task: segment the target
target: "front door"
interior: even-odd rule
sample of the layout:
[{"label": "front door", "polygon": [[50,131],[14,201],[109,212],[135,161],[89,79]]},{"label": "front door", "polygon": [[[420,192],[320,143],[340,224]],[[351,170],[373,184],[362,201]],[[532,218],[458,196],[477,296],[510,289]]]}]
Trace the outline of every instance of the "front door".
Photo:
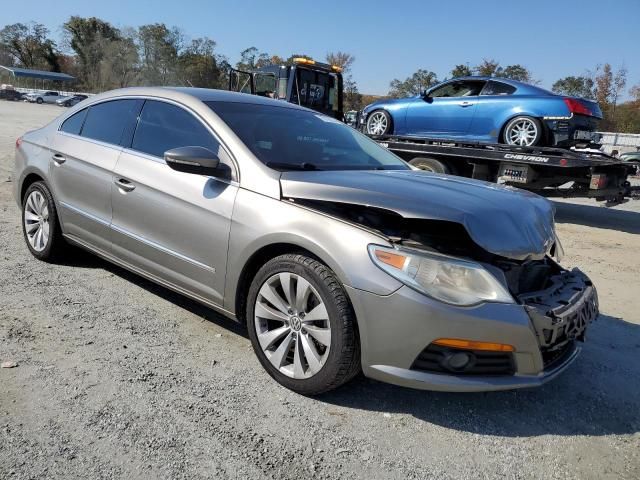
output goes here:
[{"label": "front door", "polygon": [[238,189],[234,182],[172,170],[163,159],[164,151],[183,146],[202,146],[218,154],[223,164],[232,165],[228,156],[215,137],[203,123],[189,112],[175,104],[146,99],[131,146],[123,151],[115,168],[112,186],[112,199],[113,217],[112,222],[113,254],[128,264],[172,285],[216,304],[222,304],[231,216],[236,194]]},{"label": "front door", "polygon": [[409,105],[406,118],[407,132],[411,135],[428,136],[438,138],[458,138],[467,134],[475,113],[478,96],[485,82],[478,80],[461,80],[450,82],[435,88],[425,97],[418,98]]}]

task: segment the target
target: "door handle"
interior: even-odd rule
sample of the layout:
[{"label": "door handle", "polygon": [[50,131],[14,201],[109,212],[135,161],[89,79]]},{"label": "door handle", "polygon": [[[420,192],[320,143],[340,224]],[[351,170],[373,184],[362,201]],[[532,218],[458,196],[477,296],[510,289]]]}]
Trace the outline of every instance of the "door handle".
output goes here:
[{"label": "door handle", "polygon": [[473,104],[472,102],[464,101],[462,102],[461,102],[458,104],[462,107],[466,107],[474,105]]},{"label": "door handle", "polygon": [[121,189],[126,192],[130,192],[134,190],[135,189],[135,185],[127,180],[122,178],[120,178],[115,181],[116,185]]},{"label": "door handle", "polygon": [[58,153],[56,153],[52,155],[52,159],[55,163],[59,165],[64,163],[66,160],[66,158],[62,155]]}]

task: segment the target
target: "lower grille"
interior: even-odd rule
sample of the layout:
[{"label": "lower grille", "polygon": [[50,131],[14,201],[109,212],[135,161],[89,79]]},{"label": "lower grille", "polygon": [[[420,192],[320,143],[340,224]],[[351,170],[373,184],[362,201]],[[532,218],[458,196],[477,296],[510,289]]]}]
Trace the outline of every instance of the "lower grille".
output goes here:
[{"label": "lower grille", "polygon": [[575,341],[570,341],[561,347],[554,350],[544,350],[541,352],[543,361],[544,369],[547,370],[552,369],[563,362],[571,353],[575,347]]},{"label": "lower grille", "polygon": [[[423,350],[413,363],[411,369],[425,372],[446,374],[465,375],[499,376],[512,375],[515,373],[515,366],[512,354],[508,352],[497,352],[457,349],[449,348],[437,345],[430,345]],[[447,361],[451,356],[457,353],[466,353],[470,358],[469,363],[463,368],[459,369],[455,369],[448,366]]]}]

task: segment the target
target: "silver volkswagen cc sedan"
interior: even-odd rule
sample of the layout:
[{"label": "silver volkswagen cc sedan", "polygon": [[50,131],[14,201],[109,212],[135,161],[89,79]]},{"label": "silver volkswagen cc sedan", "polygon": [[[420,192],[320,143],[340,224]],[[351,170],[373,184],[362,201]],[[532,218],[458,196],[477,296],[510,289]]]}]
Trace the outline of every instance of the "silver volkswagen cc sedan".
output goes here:
[{"label": "silver volkswagen cc sedan", "polygon": [[449,391],[484,391],[536,386],[558,375],[577,357],[588,324],[598,315],[597,294],[590,280],[577,269],[567,271],[558,264],[561,248],[554,230],[553,208],[547,200],[523,191],[472,180],[414,170],[396,156],[350,127],[315,112],[276,100],[230,92],[185,88],[129,88],[104,93],[83,101],[41,129],[29,132],[17,140],[13,192],[22,212],[23,236],[32,255],[43,261],[56,261],[72,243],[246,324],[256,354],[266,371],[283,386],[304,394],[317,394],[340,386],[361,371],[368,377],[408,387]]}]

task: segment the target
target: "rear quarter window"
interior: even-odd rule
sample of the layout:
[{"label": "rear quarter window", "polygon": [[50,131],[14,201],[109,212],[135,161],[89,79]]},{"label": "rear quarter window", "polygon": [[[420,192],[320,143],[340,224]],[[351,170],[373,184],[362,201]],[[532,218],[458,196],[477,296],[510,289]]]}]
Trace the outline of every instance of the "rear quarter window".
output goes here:
[{"label": "rear quarter window", "polygon": [[505,83],[494,81],[489,81],[482,91],[481,95],[511,95],[516,91],[516,87]]},{"label": "rear quarter window", "polygon": [[60,131],[67,133],[79,135],[83,125],[88,109],[84,109],[74,114],[65,120],[60,127]]}]

